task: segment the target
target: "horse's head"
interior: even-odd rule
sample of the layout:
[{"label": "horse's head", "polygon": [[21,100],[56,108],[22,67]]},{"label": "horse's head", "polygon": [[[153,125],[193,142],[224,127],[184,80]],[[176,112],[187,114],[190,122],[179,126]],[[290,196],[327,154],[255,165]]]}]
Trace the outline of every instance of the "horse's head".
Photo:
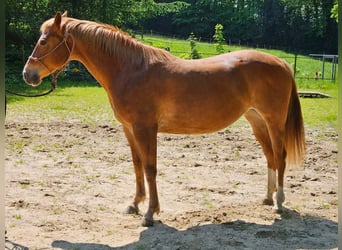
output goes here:
[{"label": "horse's head", "polygon": [[57,70],[64,67],[69,61],[74,46],[72,38],[62,30],[62,18],[66,16],[66,11],[63,15],[58,11],[54,18],[48,20],[42,25],[41,30],[41,35],[32,53],[29,57],[23,70],[23,77],[26,83],[32,86],[38,86],[41,82],[43,78],[53,73]]}]

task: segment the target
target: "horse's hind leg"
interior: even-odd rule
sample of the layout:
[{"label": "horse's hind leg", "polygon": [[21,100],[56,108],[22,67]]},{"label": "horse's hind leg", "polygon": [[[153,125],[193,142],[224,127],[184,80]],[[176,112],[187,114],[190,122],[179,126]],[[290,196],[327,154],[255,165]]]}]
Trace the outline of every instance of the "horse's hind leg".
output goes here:
[{"label": "horse's hind leg", "polygon": [[273,194],[276,190],[276,167],[274,163],[274,158],[271,141],[269,134],[268,129],[264,120],[255,109],[249,109],[245,114],[246,119],[249,121],[253,130],[255,136],[261,145],[264,153],[267,160],[268,174],[268,180],[267,191],[265,199],[263,200],[263,204],[268,205],[274,205],[273,198]]},{"label": "horse's hind leg", "polygon": [[284,175],[286,164],[286,151],[284,142],[285,140],[285,126],[280,122],[278,121],[282,119],[278,119],[274,118],[269,120],[267,125],[270,137],[272,143],[272,147],[274,156],[274,163],[276,167],[278,174],[278,181],[276,197],[276,203],[274,206],[274,212],[282,212],[283,208],[282,205],[285,199],[284,191],[283,186],[284,188]]},{"label": "horse's hind leg", "polygon": [[139,211],[138,204],[144,200],[146,195],[145,192],[144,173],[141,161],[137,151],[137,148],[134,139],[134,137],[130,131],[126,128],[124,128],[124,131],[130,146],[134,168],[136,179],[136,192],[135,197],[131,205],[130,204],[126,210],[126,213],[131,214],[138,214]]}]

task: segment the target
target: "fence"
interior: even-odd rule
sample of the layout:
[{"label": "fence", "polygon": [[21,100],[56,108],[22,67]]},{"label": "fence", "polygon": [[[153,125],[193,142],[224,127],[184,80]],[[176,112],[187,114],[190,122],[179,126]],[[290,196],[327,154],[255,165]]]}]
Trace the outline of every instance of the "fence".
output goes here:
[{"label": "fence", "polygon": [[[279,56],[293,66],[295,77],[296,79],[319,80],[327,80],[332,82],[336,82],[338,59],[337,55],[311,54],[307,56],[300,55],[286,56]],[[5,56],[6,62],[5,68],[6,76],[6,83],[18,83],[21,79],[21,71],[27,59],[33,48],[30,46],[22,47],[18,49],[18,48],[6,50]],[[166,42],[164,38],[159,39],[155,38],[152,43],[150,40],[150,45],[167,49],[176,56],[183,57],[188,57],[190,53],[190,45],[188,51],[184,51],[184,43],[177,40],[173,40]],[[95,81],[82,64],[77,62],[71,62],[65,73],[65,77],[74,81]],[[203,57],[207,57],[215,55],[215,44],[208,44],[204,45],[198,42],[198,50]],[[183,44],[183,47],[177,45],[176,43]],[[228,49],[234,45],[227,45]],[[169,50],[172,45],[173,49]]]},{"label": "fence", "polygon": [[[326,80],[334,82],[336,81],[337,73],[338,55],[310,54],[304,57],[304,53],[288,56],[278,56],[292,65],[296,79],[305,79]],[[157,33],[152,30],[144,34],[144,37],[151,37],[151,39],[144,39],[144,41],[156,47],[169,49],[171,47],[177,48],[169,52],[180,57],[187,57],[190,53],[190,45],[188,51],[176,49],[182,46],[187,38],[176,36],[170,36],[170,34]],[[226,41],[227,52],[232,48],[238,49],[251,48],[264,51],[271,50],[275,50],[290,51],[290,48],[272,45],[243,42],[230,39]],[[205,42],[208,44],[198,43],[197,45],[199,53],[204,57],[212,56],[215,55],[215,45],[212,37],[197,37],[198,42]],[[141,31],[132,31],[136,37],[141,36]]]},{"label": "fence", "polygon": [[[334,55],[318,54],[310,54],[310,57],[317,58],[322,61],[322,71],[321,69],[322,74],[320,78],[324,80],[325,79],[326,71],[330,76],[331,74],[331,80],[335,81],[336,79],[337,73],[338,59],[338,55]],[[331,69],[329,66],[328,70],[326,67],[326,62],[330,62]],[[318,77],[320,76],[316,76],[316,78]],[[329,65],[329,64],[327,65],[328,67]],[[329,71],[330,69],[330,73]]]}]

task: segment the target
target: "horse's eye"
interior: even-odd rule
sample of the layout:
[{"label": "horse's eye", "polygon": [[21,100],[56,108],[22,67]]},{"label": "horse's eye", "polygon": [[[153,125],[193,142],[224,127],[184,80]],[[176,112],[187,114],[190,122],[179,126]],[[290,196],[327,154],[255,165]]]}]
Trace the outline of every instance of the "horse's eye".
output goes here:
[{"label": "horse's eye", "polygon": [[41,46],[45,46],[47,44],[46,40],[41,40],[40,43]]}]

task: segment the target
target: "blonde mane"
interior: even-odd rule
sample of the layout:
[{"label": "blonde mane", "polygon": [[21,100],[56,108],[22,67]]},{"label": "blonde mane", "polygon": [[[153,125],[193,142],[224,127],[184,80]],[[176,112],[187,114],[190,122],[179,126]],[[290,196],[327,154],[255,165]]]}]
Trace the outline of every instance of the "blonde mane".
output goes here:
[{"label": "blonde mane", "polygon": [[[137,66],[146,65],[152,63],[166,61],[168,60],[173,56],[165,50],[152,47],[144,44],[136,40],[129,35],[118,28],[110,25],[66,17],[63,17],[62,22],[62,30],[70,34],[74,37],[92,45],[96,49],[103,51],[109,55],[117,58],[122,62],[127,62]],[[41,31],[43,32],[47,27],[53,23],[53,19],[51,19],[42,24]]]}]

